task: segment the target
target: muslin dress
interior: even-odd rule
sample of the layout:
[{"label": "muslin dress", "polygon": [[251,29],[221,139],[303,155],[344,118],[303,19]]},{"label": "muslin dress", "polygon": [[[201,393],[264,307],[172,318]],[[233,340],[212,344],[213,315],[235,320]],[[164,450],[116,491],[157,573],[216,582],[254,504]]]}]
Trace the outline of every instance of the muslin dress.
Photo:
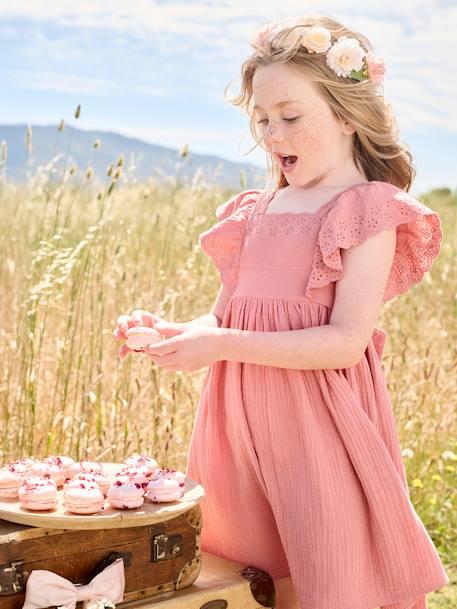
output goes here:
[{"label": "muslin dress", "polygon": [[[376,326],[361,361],[345,369],[300,370],[233,361],[216,361],[209,366],[197,410],[188,454],[187,475],[204,486],[202,542],[202,550],[267,571],[274,579],[291,576],[302,609],[426,609],[426,594],[450,583],[433,542],[411,503],[391,402],[380,361],[387,333]],[[344,274],[340,249],[356,246],[374,234],[396,227],[396,251],[383,297],[386,302],[420,281],[439,252],[442,235],[439,215],[402,189],[383,181],[372,181],[354,185],[338,194],[313,213],[268,213],[268,206],[278,188],[244,190],[216,208],[217,223],[198,237],[203,250],[211,257],[230,296],[226,309],[219,312],[223,327],[266,332],[297,330],[329,323],[337,282]]]}]

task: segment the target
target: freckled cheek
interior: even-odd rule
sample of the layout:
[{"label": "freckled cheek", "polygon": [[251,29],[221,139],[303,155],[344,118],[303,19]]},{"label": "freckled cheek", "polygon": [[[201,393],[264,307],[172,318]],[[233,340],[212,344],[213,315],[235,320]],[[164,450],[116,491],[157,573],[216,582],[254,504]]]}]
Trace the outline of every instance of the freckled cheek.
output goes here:
[{"label": "freckled cheek", "polygon": [[308,126],[306,127],[297,127],[293,129],[293,133],[291,134],[297,147],[302,149],[305,153],[314,154],[318,153],[321,149],[323,144],[322,137],[322,133],[319,129],[315,129],[314,126]]}]

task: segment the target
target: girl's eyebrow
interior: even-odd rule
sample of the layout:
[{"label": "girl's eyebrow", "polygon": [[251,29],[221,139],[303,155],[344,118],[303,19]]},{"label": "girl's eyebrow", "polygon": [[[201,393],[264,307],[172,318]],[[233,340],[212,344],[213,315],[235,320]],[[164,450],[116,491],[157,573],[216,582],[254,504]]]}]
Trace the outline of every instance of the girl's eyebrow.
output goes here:
[{"label": "girl's eyebrow", "polygon": [[[287,104],[296,103],[303,103],[299,100],[285,100],[287,101],[282,101],[272,106],[275,107],[281,107]],[[252,109],[263,109],[258,105],[254,105],[254,108]]]}]

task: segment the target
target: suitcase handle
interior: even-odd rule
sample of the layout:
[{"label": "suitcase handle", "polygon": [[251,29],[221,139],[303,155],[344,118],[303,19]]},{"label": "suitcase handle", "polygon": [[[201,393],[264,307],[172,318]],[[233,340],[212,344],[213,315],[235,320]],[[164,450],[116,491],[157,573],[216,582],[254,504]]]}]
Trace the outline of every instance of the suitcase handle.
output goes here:
[{"label": "suitcase handle", "polygon": [[97,575],[102,572],[105,568],[114,563],[117,559],[122,558],[124,563],[124,567],[130,566],[131,562],[131,552],[112,552],[99,562],[92,573],[90,579],[92,579]]}]

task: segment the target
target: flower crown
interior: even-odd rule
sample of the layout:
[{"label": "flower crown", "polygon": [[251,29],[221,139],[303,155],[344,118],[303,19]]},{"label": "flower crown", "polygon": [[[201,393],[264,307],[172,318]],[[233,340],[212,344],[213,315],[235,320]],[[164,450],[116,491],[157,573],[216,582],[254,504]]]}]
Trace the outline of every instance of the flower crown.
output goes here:
[{"label": "flower crown", "polygon": [[[326,64],[339,76],[347,77],[361,81],[370,79],[374,85],[382,85],[386,69],[383,58],[375,57],[373,51],[365,51],[355,37],[341,36],[332,43],[331,38],[331,33],[327,28],[320,26],[303,26],[304,30],[300,37],[300,44],[306,48],[309,53],[326,53]],[[251,45],[262,48],[269,39],[274,30],[278,27],[277,23],[271,22],[266,24],[255,33],[251,41]]]}]

